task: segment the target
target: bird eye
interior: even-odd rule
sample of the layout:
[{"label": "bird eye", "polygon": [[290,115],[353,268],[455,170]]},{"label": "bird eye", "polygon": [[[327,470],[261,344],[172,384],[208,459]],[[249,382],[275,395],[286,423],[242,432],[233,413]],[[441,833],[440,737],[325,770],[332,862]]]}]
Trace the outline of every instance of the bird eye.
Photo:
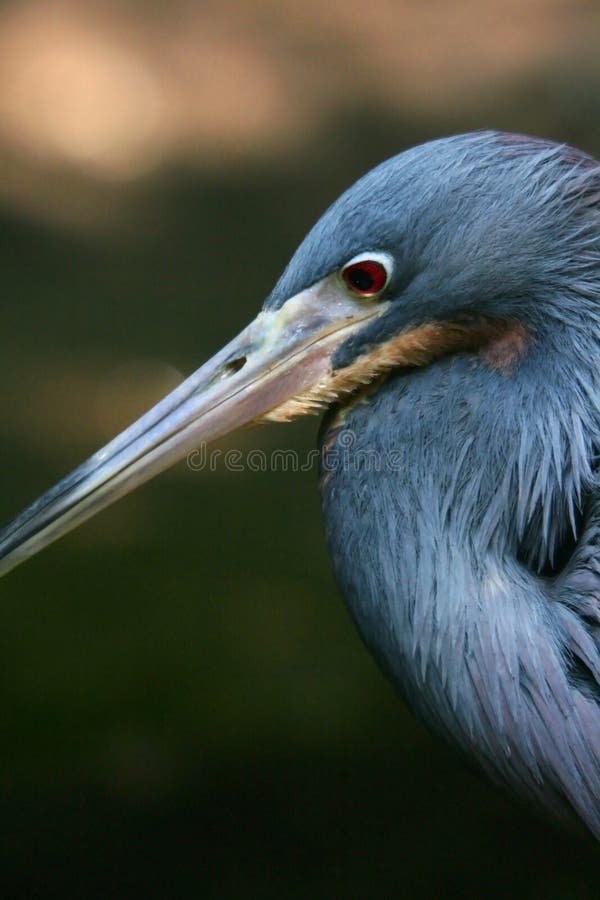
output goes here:
[{"label": "bird eye", "polygon": [[387,284],[391,273],[391,266],[387,257],[370,255],[349,261],[341,271],[341,277],[347,289],[356,296],[370,298],[379,294]]}]

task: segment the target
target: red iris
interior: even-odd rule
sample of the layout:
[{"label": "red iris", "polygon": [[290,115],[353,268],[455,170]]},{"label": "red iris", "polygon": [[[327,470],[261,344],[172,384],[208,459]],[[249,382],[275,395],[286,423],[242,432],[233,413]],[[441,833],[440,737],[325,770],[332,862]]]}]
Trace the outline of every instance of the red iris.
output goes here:
[{"label": "red iris", "polygon": [[388,278],[388,274],[385,267],[381,262],[374,260],[362,260],[349,265],[343,270],[342,275],[344,281],[349,290],[356,295],[365,296],[372,296],[380,292],[384,287]]}]

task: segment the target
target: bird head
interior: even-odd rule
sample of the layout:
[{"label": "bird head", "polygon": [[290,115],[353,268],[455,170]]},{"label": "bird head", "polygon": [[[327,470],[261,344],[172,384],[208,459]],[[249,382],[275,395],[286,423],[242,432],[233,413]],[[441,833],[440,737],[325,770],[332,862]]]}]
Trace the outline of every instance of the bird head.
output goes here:
[{"label": "bird head", "polygon": [[232,341],[163,400],[24,511],[0,534],[0,572],[6,571],[188,453],[193,448],[252,422],[286,420],[337,402],[398,367],[424,366],[437,357],[466,349],[488,351],[491,363],[509,370],[551,320],[572,328],[585,321],[583,306],[592,304],[592,272],[600,257],[599,169],[594,160],[568,147],[519,136],[484,131],[426,143],[386,161],[359,180],[329,208],[300,245],[255,320]]}]

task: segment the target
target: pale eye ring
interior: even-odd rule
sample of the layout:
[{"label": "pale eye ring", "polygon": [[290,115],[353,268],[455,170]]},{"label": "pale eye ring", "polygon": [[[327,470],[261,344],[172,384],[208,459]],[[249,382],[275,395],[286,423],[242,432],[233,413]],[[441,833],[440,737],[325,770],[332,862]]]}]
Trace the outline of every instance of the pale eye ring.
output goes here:
[{"label": "pale eye ring", "polygon": [[368,299],[378,297],[389,282],[393,268],[392,259],[388,254],[373,252],[366,252],[354,257],[345,264],[340,271],[340,277],[346,289],[354,296]]}]

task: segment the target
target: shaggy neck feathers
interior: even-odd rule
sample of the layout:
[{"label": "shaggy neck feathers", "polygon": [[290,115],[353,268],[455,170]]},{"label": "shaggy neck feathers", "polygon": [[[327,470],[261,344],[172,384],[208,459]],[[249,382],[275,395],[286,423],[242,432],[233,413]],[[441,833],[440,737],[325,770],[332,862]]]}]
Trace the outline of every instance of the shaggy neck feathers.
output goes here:
[{"label": "shaggy neck feathers", "polygon": [[[326,521],[336,523],[327,534],[337,576],[362,636],[423,720],[460,748],[475,754],[488,774],[533,797],[561,817],[571,808],[600,834],[600,771],[593,747],[582,744],[576,729],[565,743],[560,726],[561,717],[574,698],[563,658],[590,640],[584,623],[552,597],[552,582],[536,573],[555,564],[560,547],[585,514],[585,500],[594,483],[594,435],[600,434],[599,385],[591,365],[575,393],[563,390],[564,367],[575,363],[564,349],[536,344],[508,374],[467,353],[441,360],[422,370],[395,374],[374,393],[351,407],[324,440],[330,451],[339,448],[339,457],[323,475],[322,494]],[[583,690],[576,695],[577,714],[593,722],[600,741],[600,706]],[[566,639],[563,619],[568,611],[571,633]],[[547,732],[558,744],[548,755]]]}]

